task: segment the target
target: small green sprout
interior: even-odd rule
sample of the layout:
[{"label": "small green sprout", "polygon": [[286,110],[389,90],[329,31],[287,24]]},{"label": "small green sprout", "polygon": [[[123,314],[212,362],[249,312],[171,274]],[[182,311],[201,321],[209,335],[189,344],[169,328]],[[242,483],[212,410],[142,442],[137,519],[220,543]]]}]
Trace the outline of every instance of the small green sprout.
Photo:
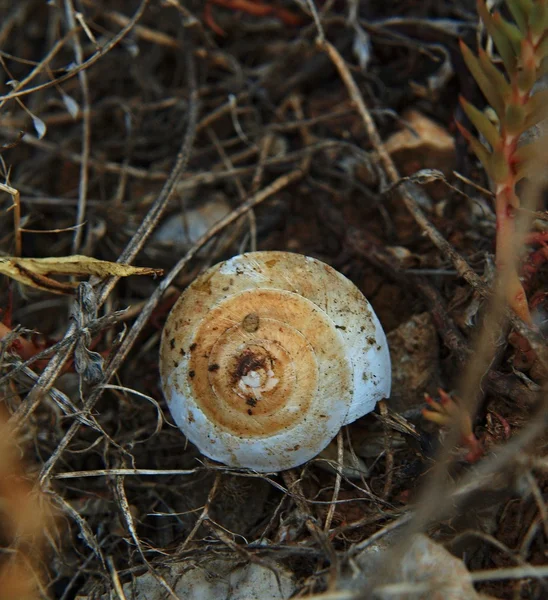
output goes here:
[{"label": "small green sprout", "polygon": [[500,56],[504,71],[499,70],[487,53],[480,49],[477,57],[461,40],[461,49],[465,62],[490,106],[496,113],[499,125],[493,124],[486,115],[463,98],[460,99],[463,110],[482,138],[482,142],[458,122],[458,128],[484,167],[494,186],[497,223],[496,246],[496,261],[499,272],[504,272],[506,285],[505,294],[510,307],[527,323],[532,323],[527,298],[520,279],[515,254],[515,219],[520,200],[516,192],[516,185],[522,179],[538,172],[543,161],[545,141],[539,140],[518,146],[521,135],[545,117],[548,100],[548,90],[533,94],[533,86],[548,70],[548,0],[505,0],[514,23],[504,19],[499,12],[490,13],[483,0],[477,0],[478,12]]}]

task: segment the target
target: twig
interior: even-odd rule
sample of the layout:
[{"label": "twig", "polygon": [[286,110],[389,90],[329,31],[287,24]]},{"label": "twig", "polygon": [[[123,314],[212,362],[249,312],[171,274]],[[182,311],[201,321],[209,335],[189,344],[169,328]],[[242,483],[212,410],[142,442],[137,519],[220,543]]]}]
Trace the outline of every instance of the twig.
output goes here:
[{"label": "twig", "polygon": [[[114,173],[116,174],[125,173],[137,179],[141,179],[149,181],[165,181],[167,177],[166,172],[150,171],[129,165],[124,165],[109,161],[102,161],[90,157],[87,164],[98,172]],[[82,164],[82,156],[75,152],[71,152],[43,139],[40,140],[33,136],[29,133],[25,133],[22,142],[28,145],[53,154],[59,156],[76,164]],[[0,125],[0,133],[7,136],[15,139],[19,136],[19,132],[12,129],[12,128]]]},{"label": "twig", "polygon": [[[385,477],[382,494],[381,496],[383,500],[388,500],[391,490],[392,492],[394,461],[394,455],[392,447],[390,443],[390,431],[389,427],[385,421],[383,421],[383,427],[384,433],[383,437],[385,461]],[[379,407],[380,416],[387,417],[388,411],[385,400],[382,400],[378,403]]]},{"label": "twig", "polygon": [[[325,49],[338,71],[360,115],[369,138],[391,183],[394,184],[400,181],[400,176],[390,156],[386,150],[369,111],[366,106],[362,96],[351,74],[342,57],[333,45],[329,41],[325,41],[319,45]],[[404,204],[419,225],[443,254],[449,256],[458,272],[462,277],[476,289],[483,290],[485,286],[463,257],[458,254],[455,250],[429,221],[419,205],[417,199],[422,193],[416,184],[404,182],[398,187],[399,195]]]},{"label": "twig", "polygon": [[217,493],[221,478],[221,474],[217,471],[214,482],[209,492],[204,506],[192,529],[183,542],[177,549],[177,553],[180,554],[185,551],[185,550],[193,539],[204,522],[209,516],[210,507]]},{"label": "twig", "polygon": [[337,466],[334,490],[333,491],[332,501],[329,507],[324,526],[324,532],[327,533],[329,532],[335,511],[342,480],[342,472],[344,460],[344,449],[342,429],[337,433]]},{"label": "twig", "polygon": [[108,555],[107,560],[107,564],[109,568],[110,575],[113,582],[114,588],[118,597],[118,600],[127,600],[121,583],[120,578],[115,566],[113,557]]},{"label": "twig", "polygon": [[[137,338],[165,291],[171,284],[180,271],[184,268],[200,248],[227,226],[235,221],[253,207],[259,204],[280,190],[302,178],[303,174],[302,170],[296,170],[277,179],[269,186],[255,195],[219,222],[201,237],[187,254],[177,263],[160,284],[143,307],[142,311],[123,341],[118,350],[104,370],[104,383],[108,382],[122,364]],[[73,423],[53,453],[43,467],[40,477],[41,484],[45,485],[53,468],[80,427],[77,423]],[[89,411],[93,408],[103,392],[103,388],[100,384],[95,387],[86,400],[84,408]]]},{"label": "twig", "polygon": [[8,210],[13,210],[14,231],[15,243],[15,256],[21,257],[22,253],[22,239],[20,223],[21,221],[21,217],[20,194],[18,190],[6,184],[0,184],[0,190],[1,190],[11,195],[13,200],[13,206]]},{"label": "twig", "polygon": [[[77,254],[80,248],[83,232],[82,226],[84,222],[86,213],[87,203],[89,168],[88,163],[90,156],[90,146],[91,126],[89,85],[86,70],[80,70],[78,73],[82,96],[82,138],[81,161],[79,188],[79,196],[76,221],[72,247],[72,253]],[[69,30],[76,30],[77,25],[75,16],[75,12],[72,0],[64,0],[66,17]],[[75,34],[72,39],[75,57],[77,66],[81,65],[84,61],[84,55],[78,34]]]},{"label": "twig", "polygon": [[171,469],[142,469],[116,468],[114,469],[106,469],[90,471],[78,471],[58,473],[53,477],[56,479],[72,479],[96,477],[125,476],[168,476],[179,475],[184,476],[193,475],[203,470],[198,468],[189,470]]},{"label": "twig", "polygon": [[[188,51],[188,73],[191,92],[188,127],[180,150],[171,173],[158,197],[124,251],[120,255],[117,262],[130,264],[143,246],[161,217],[168,203],[177,182],[189,159],[190,153],[194,140],[198,109],[197,94],[195,80],[194,63]],[[73,349],[78,339],[74,339],[55,355],[44,370],[38,381],[27,397],[25,412],[19,411],[13,418],[16,427],[20,427],[23,422],[36,408],[44,395],[48,392],[61,372]],[[117,282],[119,278],[113,277],[103,283],[97,282],[97,307],[102,305]],[[65,334],[64,339],[72,338],[77,329],[76,323],[71,323]],[[74,430],[70,438],[75,434]]]},{"label": "twig", "polygon": [[[148,42],[177,50],[181,50],[184,45],[182,42],[165,33],[155,30],[143,25],[137,24],[133,30],[135,35]],[[122,27],[126,27],[130,22],[130,18],[116,11],[102,11],[100,16]],[[96,3],[92,0],[83,0],[83,4],[92,8],[96,8]]]},{"label": "twig", "polygon": [[21,89],[28,83],[46,66],[59,51],[67,40],[75,32],[70,32],[67,36],[58,42],[50,52],[32,72],[17,84],[12,92],[0,97],[0,110],[6,101],[34,93],[62,83],[71,79],[81,71],[95,64],[101,57],[109,52],[131,31],[137,22],[142,16],[150,0],[142,0],[141,4],[127,25],[108,42],[88,59],[79,65],[74,67],[67,73],[51,81],[36,86],[32,88]]},{"label": "twig", "polygon": [[325,33],[322,26],[318,12],[313,0],[305,0],[313,17],[315,25],[317,29],[318,33],[318,41],[322,44],[325,40]]},{"label": "twig", "polygon": [[137,532],[134,518],[131,512],[130,506],[125,492],[123,476],[117,476],[115,480],[115,486],[117,498],[123,517],[127,527],[140,555],[141,559],[154,579],[165,589],[173,600],[179,600],[178,596],[173,590],[163,577],[159,575],[150,563],[145,555],[142,544]]},{"label": "twig", "polygon": [[[312,517],[301,487],[300,482],[296,475],[295,469],[287,471],[284,471],[282,475],[285,483],[295,502],[302,516],[305,520],[306,527],[309,532],[316,541],[323,549],[326,555],[330,560],[329,580],[328,584],[330,588],[336,585],[340,572],[340,561],[326,533],[320,528]],[[329,506],[333,506],[332,500]]]}]

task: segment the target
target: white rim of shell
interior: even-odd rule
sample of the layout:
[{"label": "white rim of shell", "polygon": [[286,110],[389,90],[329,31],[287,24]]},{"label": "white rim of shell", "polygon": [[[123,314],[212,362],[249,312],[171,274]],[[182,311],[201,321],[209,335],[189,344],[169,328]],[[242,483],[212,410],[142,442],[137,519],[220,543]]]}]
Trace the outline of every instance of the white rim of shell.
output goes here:
[{"label": "white rim of shell", "polygon": [[[304,463],[320,453],[343,426],[372,411],[379,400],[389,396],[391,384],[390,357],[385,335],[371,305],[352,282],[325,263],[299,254],[269,251],[243,254],[214,266],[196,279],[183,293],[169,315],[162,337],[160,362],[163,389],[173,418],[185,435],[209,458],[234,467],[244,467],[263,472],[288,469]],[[273,433],[256,433],[262,422],[267,423],[269,412],[255,414],[277,393],[283,415]],[[304,382],[307,395],[313,389],[313,400],[287,392],[297,383]],[[258,348],[262,361],[240,360],[250,347]],[[195,396],[197,388],[210,398],[205,409]],[[226,423],[219,423],[211,416],[225,410],[229,413]],[[302,355],[308,371],[315,371],[308,379],[299,371]],[[283,348],[284,339],[291,339],[289,354]],[[232,357],[235,352],[239,368],[233,367]],[[328,339],[327,347],[321,347],[321,336]],[[298,417],[295,423],[286,420],[292,414]],[[302,414],[301,407],[307,405],[309,414]],[[285,365],[280,377],[279,364]],[[246,434],[248,424],[254,432]],[[239,396],[244,405],[237,406]]]}]

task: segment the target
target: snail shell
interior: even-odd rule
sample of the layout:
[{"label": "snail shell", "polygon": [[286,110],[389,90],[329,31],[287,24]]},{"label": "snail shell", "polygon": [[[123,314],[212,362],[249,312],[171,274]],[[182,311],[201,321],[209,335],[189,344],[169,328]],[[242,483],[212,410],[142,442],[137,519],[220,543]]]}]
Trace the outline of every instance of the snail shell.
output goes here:
[{"label": "snail shell", "polygon": [[391,382],[390,359],[384,332],[368,301],[348,279],[329,266],[315,259],[292,253],[270,251],[243,254],[214,266],[194,281],[182,294],[169,315],[162,336],[160,358],[162,386],[172,416],[185,435],[208,457],[231,466],[251,468],[262,472],[288,469],[306,462],[324,449],[342,426],[372,411],[377,401],[389,395]]}]

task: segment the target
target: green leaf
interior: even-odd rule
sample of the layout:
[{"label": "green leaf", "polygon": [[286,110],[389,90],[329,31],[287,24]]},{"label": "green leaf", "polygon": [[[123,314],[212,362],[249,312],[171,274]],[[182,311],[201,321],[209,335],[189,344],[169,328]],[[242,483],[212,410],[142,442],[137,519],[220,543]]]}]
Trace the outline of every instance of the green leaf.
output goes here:
[{"label": "green leaf", "polygon": [[544,58],[548,55],[548,34],[545,33],[539,44],[537,46],[535,51],[535,55],[538,60],[542,60]]},{"label": "green leaf", "polygon": [[547,143],[543,136],[536,140],[527,144],[525,144],[518,148],[513,154],[513,159],[520,166],[525,163],[542,162],[543,157],[545,156],[546,146]]},{"label": "green leaf", "polygon": [[481,47],[478,54],[481,67],[503,99],[509,96],[511,92],[511,88],[504,74],[493,64],[485,51]]},{"label": "green leaf", "polygon": [[524,106],[512,103],[506,106],[506,112],[504,120],[504,127],[507,132],[512,135],[517,135],[524,131],[524,125],[526,117],[526,111]]},{"label": "green leaf", "polygon": [[524,38],[524,36],[516,26],[502,18],[499,12],[492,14],[493,21],[500,32],[511,44],[514,55],[519,57],[521,50],[521,43]]},{"label": "green leaf", "polygon": [[[502,59],[508,73],[512,76],[516,70],[516,56],[512,42],[500,28],[500,22],[496,23],[492,15],[487,9],[483,0],[478,0],[477,6],[478,12],[489,34],[492,38],[498,52]],[[497,20],[502,21],[500,14]]]},{"label": "green leaf", "polygon": [[525,107],[527,114],[523,129],[526,130],[544,119],[548,118],[548,90],[542,90],[532,95]]},{"label": "green leaf", "polygon": [[487,148],[474,136],[463,126],[457,121],[456,124],[459,130],[468,143],[470,147],[480,161],[487,172],[491,177],[491,154]]},{"label": "green leaf", "polygon": [[516,81],[519,90],[524,93],[529,93],[533,87],[538,78],[537,68],[524,68],[517,74]]},{"label": "green leaf", "polygon": [[528,15],[523,9],[519,2],[515,0],[506,0],[506,4],[522,34],[526,36],[528,29]]},{"label": "green leaf", "polygon": [[482,134],[493,149],[497,148],[501,138],[498,130],[491,122],[485,114],[462,97],[459,98],[462,107],[468,117],[477,130]]},{"label": "green leaf", "polygon": [[540,68],[537,71],[537,76],[539,79],[545,75],[548,74],[548,57],[544,57],[541,62]]},{"label": "green leaf", "polygon": [[526,177],[530,178],[545,170],[546,161],[544,159],[546,148],[546,141],[543,137],[537,140],[522,146],[514,153],[515,167],[514,177],[516,182]]},{"label": "green leaf", "polygon": [[489,173],[491,177],[495,183],[503,183],[507,181],[510,175],[510,168],[507,160],[502,151],[495,151],[490,158],[490,166]]},{"label": "green leaf", "polygon": [[484,70],[480,62],[469,48],[460,40],[460,46],[463,57],[466,64],[488,102],[493,108],[499,116],[504,115],[504,101],[499,90],[492,82],[489,76]]},{"label": "green leaf", "polygon": [[506,0],[506,4],[522,34],[526,36],[528,29],[528,14],[521,5],[519,1],[515,0]]},{"label": "green leaf", "polygon": [[531,11],[533,7],[533,0],[514,0],[515,4],[518,4],[523,12],[527,15],[530,15]]},{"label": "green leaf", "polygon": [[529,26],[534,36],[541,37],[548,28],[548,7],[543,2],[537,1],[534,5],[529,17]]}]

